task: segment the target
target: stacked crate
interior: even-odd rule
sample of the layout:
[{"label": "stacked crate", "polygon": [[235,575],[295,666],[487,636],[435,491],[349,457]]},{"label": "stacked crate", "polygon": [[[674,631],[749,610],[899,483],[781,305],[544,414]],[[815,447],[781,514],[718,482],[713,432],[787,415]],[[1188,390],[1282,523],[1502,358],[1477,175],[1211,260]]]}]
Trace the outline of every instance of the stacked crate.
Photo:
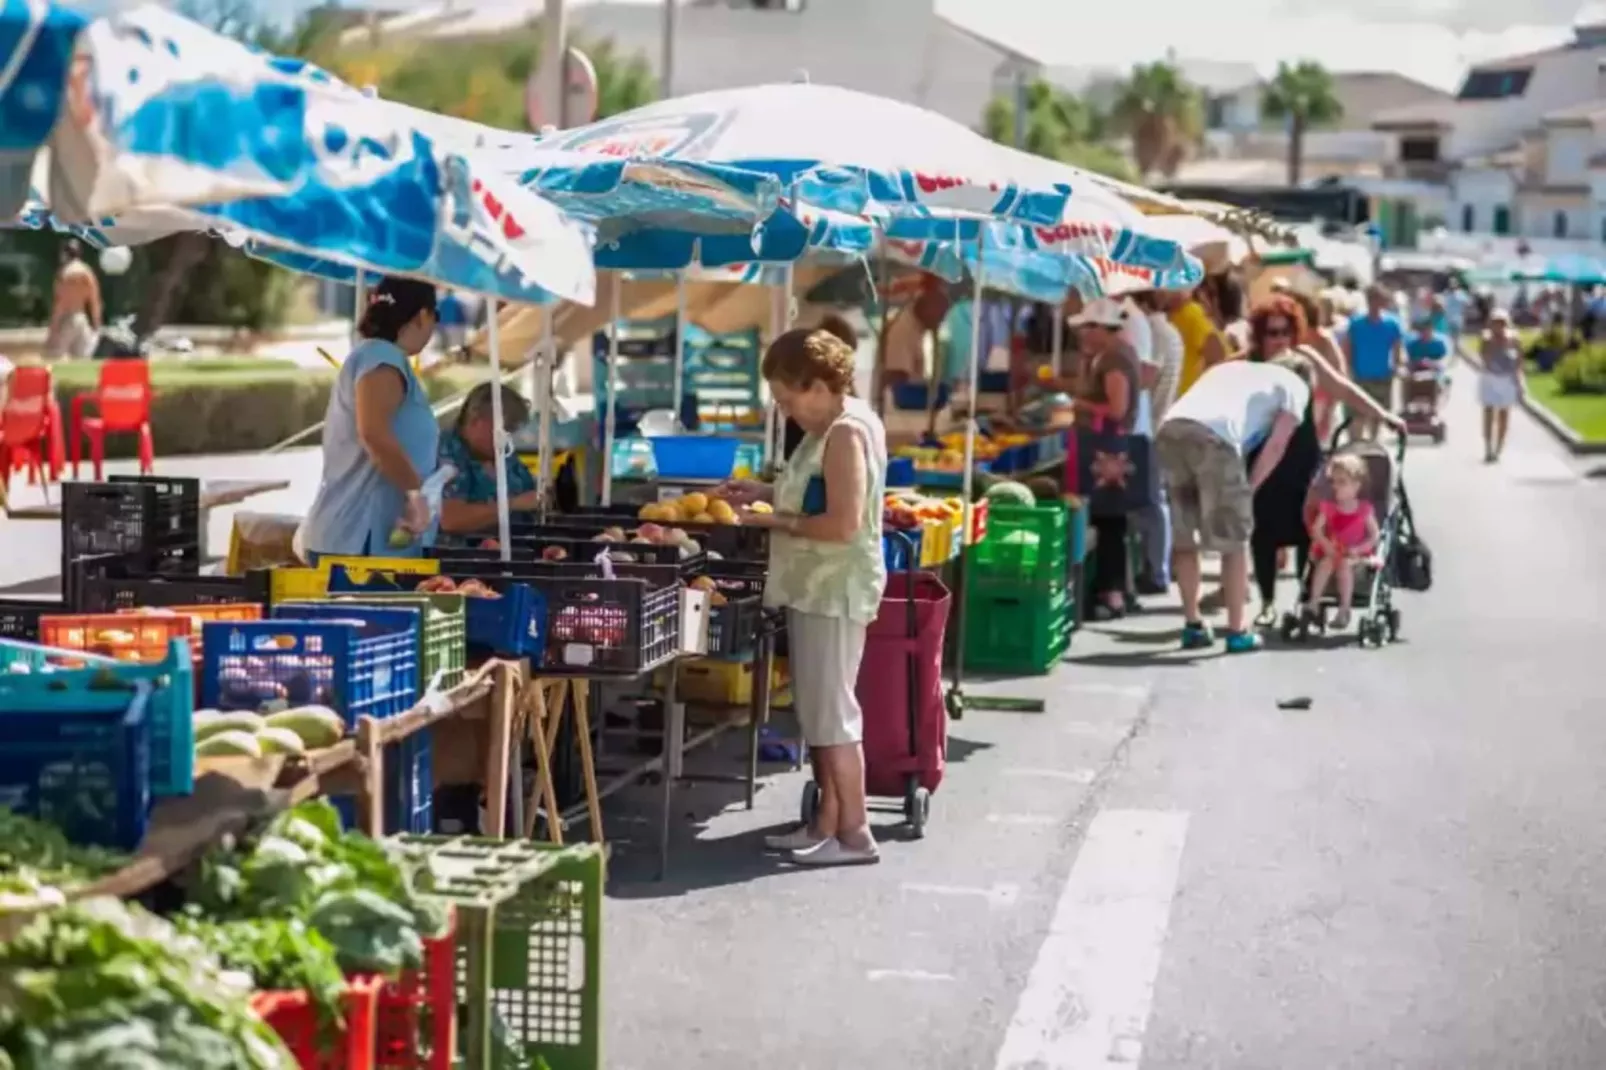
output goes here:
[{"label": "stacked crate", "polygon": [[1050,671],[1068,649],[1074,624],[1074,606],[1069,586],[1070,512],[1064,503],[1056,501],[1024,506],[995,501],[991,503],[986,537],[972,549],[966,568],[965,600],[967,619],[963,659],[966,671],[1038,675]]}]

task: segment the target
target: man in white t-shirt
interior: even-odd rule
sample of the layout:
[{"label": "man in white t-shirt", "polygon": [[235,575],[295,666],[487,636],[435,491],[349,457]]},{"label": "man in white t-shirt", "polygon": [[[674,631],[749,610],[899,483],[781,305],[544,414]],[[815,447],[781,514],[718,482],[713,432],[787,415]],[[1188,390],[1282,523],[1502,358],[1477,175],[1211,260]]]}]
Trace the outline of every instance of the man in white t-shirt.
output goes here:
[{"label": "man in white t-shirt", "polygon": [[[1253,494],[1280,462],[1291,438],[1306,415],[1310,403],[1312,368],[1302,356],[1285,356],[1264,364],[1233,360],[1210,368],[1169,410],[1155,437],[1156,454],[1170,505],[1174,546],[1172,563],[1186,617],[1181,646],[1187,650],[1212,646],[1213,636],[1200,615],[1200,550],[1220,553],[1228,622],[1226,648],[1229,653],[1249,652],[1260,648],[1262,638],[1244,627],[1248,587],[1248,546],[1253,527]],[[1254,471],[1246,473],[1245,458],[1258,447]]]}]

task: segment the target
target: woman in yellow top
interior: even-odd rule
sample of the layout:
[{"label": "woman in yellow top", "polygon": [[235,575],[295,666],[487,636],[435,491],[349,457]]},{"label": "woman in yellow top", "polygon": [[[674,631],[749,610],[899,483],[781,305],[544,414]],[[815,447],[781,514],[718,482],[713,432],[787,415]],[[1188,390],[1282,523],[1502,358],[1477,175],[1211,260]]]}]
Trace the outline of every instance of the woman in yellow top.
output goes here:
[{"label": "woman in yellow top", "polygon": [[1165,311],[1173,326],[1182,337],[1182,376],[1177,381],[1177,397],[1181,397],[1209,369],[1227,359],[1227,344],[1216,324],[1197,297],[1193,294],[1161,291],[1160,296],[1169,303]]}]

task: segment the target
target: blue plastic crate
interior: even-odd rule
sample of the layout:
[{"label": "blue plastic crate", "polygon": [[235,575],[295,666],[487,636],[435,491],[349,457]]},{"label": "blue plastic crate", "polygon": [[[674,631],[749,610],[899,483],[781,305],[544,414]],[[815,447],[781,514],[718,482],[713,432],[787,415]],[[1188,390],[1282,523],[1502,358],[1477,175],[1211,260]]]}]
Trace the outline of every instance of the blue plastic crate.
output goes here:
[{"label": "blue plastic crate", "polygon": [[885,565],[889,573],[907,571],[919,564],[923,539],[923,531],[919,530],[904,532],[886,532],[883,536],[883,552]]},{"label": "blue plastic crate", "polygon": [[913,488],[916,484],[916,471],[913,459],[906,457],[889,459],[885,472],[885,485],[890,488]]},{"label": "blue plastic crate", "polygon": [[97,844],[125,851],[136,850],[145,833],[151,804],[149,712],[152,687],[143,681],[130,692],[118,690],[74,691],[71,705],[58,701],[61,695],[38,692],[26,697],[10,695],[0,706],[0,798],[0,806],[57,826],[74,842]]},{"label": "blue plastic crate", "polygon": [[[547,602],[542,592],[525,584],[508,584],[499,598],[465,597],[466,644],[471,651],[541,660],[545,650]],[[384,575],[374,572],[364,581],[354,580],[344,566],[336,565],[330,569],[329,593],[381,593],[413,590],[426,577],[407,574]]]},{"label": "blue plastic crate", "polygon": [[722,480],[730,478],[735,470],[740,443],[738,439],[718,436],[684,435],[680,436],[657,436],[650,439],[656,472],[660,479],[699,479]]},{"label": "blue plastic crate", "polygon": [[317,703],[338,711],[352,729],[361,715],[384,718],[406,712],[418,702],[417,609],[364,609],[358,614],[354,608],[319,621],[278,618],[257,622],[224,622],[203,624],[202,702],[204,706],[221,709],[256,709],[265,703],[283,699],[293,705]]},{"label": "blue plastic crate", "polygon": [[19,663],[29,665],[27,672],[10,671],[0,676],[0,706],[31,701],[44,709],[53,703],[62,708],[72,708],[85,693],[106,691],[119,684],[130,694],[138,683],[149,683],[153,689],[149,704],[150,778],[151,791],[157,798],[190,795],[194,781],[194,746],[193,727],[195,676],[188,641],[171,640],[167,656],[157,663],[131,663],[78,651],[62,650],[11,640],[0,640],[0,670]]},{"label": "blue plastic crate", "polygon": [[385,747],[383,777],[383,801],[384,829],[386,836],[401,833],[428,834],[433,831],[433,778],[432,733],[426,729]]}]

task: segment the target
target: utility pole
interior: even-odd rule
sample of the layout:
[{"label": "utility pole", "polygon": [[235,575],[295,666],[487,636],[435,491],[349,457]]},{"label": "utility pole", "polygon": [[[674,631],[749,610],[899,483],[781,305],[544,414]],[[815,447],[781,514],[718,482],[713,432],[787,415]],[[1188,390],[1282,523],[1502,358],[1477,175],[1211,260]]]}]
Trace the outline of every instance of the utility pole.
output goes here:
[{"label": "utility pole", "polygon": [[1014,73],[1013,134],[1014,148],[1025,150],[1026,141],[1027,103],[1027,85],[1026,74],[1022,66],[1018,64]]},{"label": "utility pole", "polygon": [[545,0],[545,12],[542,33],[542,62],[540,68],[545,83],[542,93],[548,113],[547,122],[561,130],[568,126],[567,41],[565,0]]},{"label": "utility pole", "polygon": [[674,77],[677,28],[678,0],[663,0],[661,94],[662,99],[668,99],[674,97]]}]

